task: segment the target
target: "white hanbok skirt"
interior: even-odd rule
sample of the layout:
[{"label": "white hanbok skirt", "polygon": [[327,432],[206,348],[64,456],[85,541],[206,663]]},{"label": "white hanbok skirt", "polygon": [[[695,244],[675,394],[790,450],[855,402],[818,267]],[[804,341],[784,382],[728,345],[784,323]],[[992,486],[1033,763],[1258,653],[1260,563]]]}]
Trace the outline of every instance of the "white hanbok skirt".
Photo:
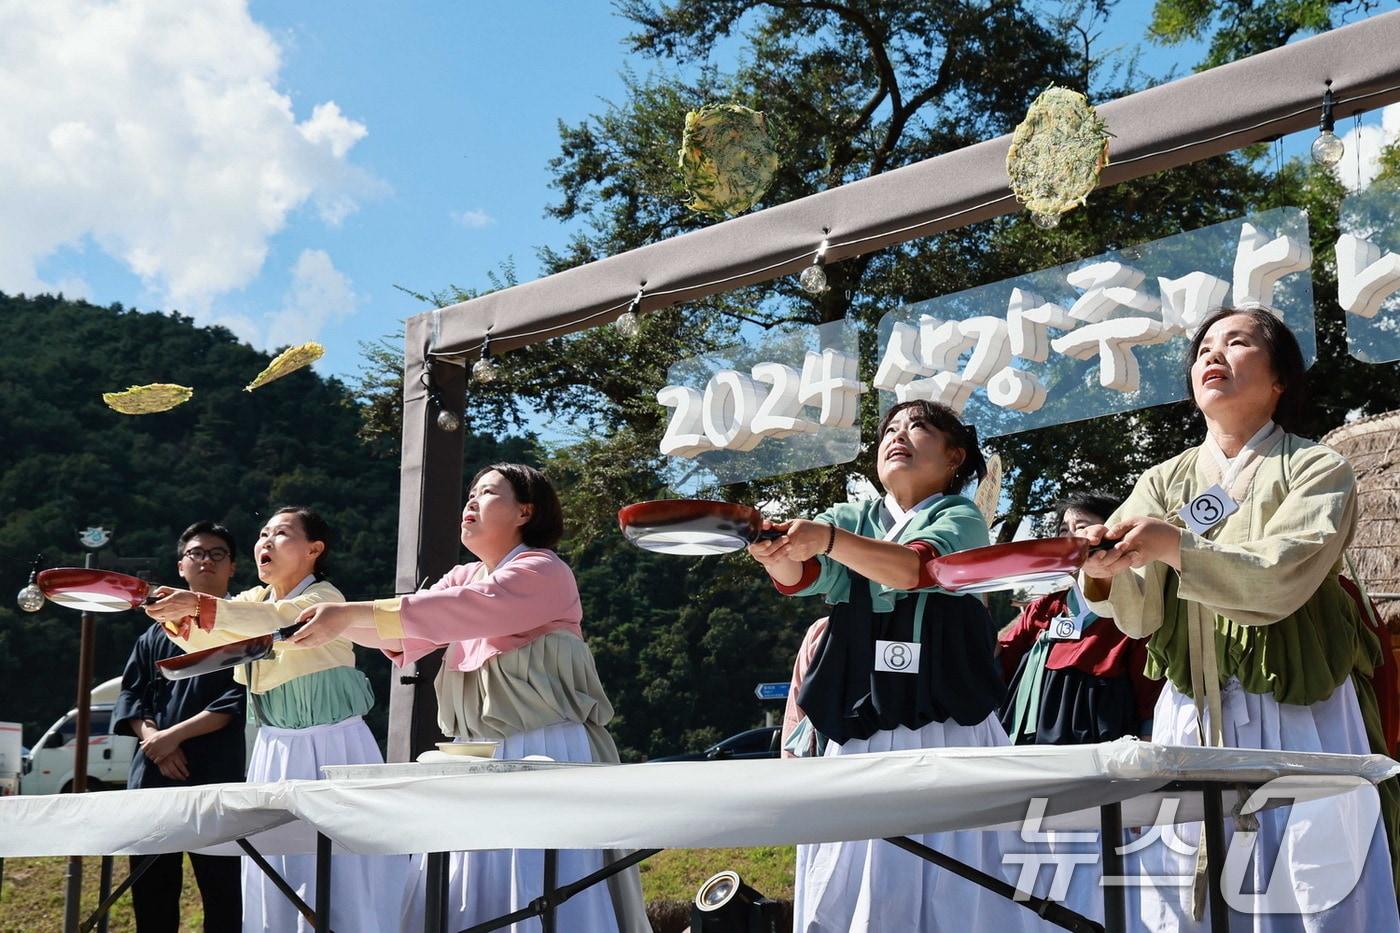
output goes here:
[{"label": "white hanbok skirt", "polygon": [[[321,766],[330,765],[383,763],[383,757],[363,718],[356,716],[337,723],[294,729],[260,726],[248,769],[248,782],[322,779]],[[332,856],[330,925],[338,933],[376,933],[397,928],[403,887],[409,866],[409,856],[365,856],[338,854]],[[243,857],[243,933],[311,933],[313,927],[251,859]],[[315,857],[311,855],[265,855],[266,859],[307,904],[315,908]]]},{"label": "white hanbok skirt", "polygon": [[[1034,852],[1038,857],[1029,863],[1037,871],[1033,890],[1036,895],[1055,901],[1086,918],[1104,924],[1103,851],[1101,832],[1085,831],[1039,831],[1045,841],[1020,842],[1020,850]],[[1124,876],[1136,876],[1141,873],[1136,855],[1122,850],[1131,847],[1132,839],[1126,837],[1120,847]],[[1136,917],[1140,911],[1136,888],[1130,885],[1117,884],[1123,891],[1126,917]],[[1116,917],[1106,927],[1115,930],[1122,925],[1122,917]],[[1045,923],[1043,929],[1060,929],[1053,925]]]},{"label": "white hanbok skirt", "polygon": [[[448,929],[460,930],[521,909],[544,893],[544,850],[491,850],[449,853]],[[557,761],[594,761],[585,726],[575,722],[561,722],[507,737],[496,750],[496,758],[518,759],[530,755],[543,755]],[[618,927],[608,883],[600,882],[575,895],[555,909],[556,930],[580,933],[617,933]],[[422,930],[426,904],[426,857],[414,855],[403,915],[403,933],[417,933]],[[603,850],[558,850],[556,865],[556,886],[572,882],[604,867]],[[512,933],[538,933],[543,929],[537,917],[506,927]]]},{"label": "white hanbok skirt", "polygon": [[[1387,841],[1375,788],[1363,787],[1345,794],[1259,812],[1259,830],[1252,857],[1233,880],[1228,858],[1222,887],[1256,897],[1249,913],[1230,909],[1231,933],[1280,933],[1284,931],[1392,933],[1400,929],[1400,921]],[[1223,687],[1221,729],[1224,746],[1315,752],[1367,754],[1370,750],[1353,683],[1349,678],[1327,699],[1308,706],[1280,704],[1271,696],[1245,692],[1235,679]],[[1141,888],[1142,928],[1151,931],[1210,931],[1209,912],[1198,924],[1191,915],[1191,885],[1169,882],[1173,878],[1189,878],[1194,874],[1201,823],[1177,825],[1175,848],[1159,837],[1140,854],[1146,884]],[[1201,742],[1194,703],[1167,682],[1155,709],[1153,741],[1160,744],[1198,746]],[[1226,817],[1226,848],[1234,834],[1234,820]]]},{"label": "white hanbok skirt", "polygon": [[[987,931],[1010,933],[1043,929],[1041,921],[1025,907],[880,839],[798,846],[794,903],[794,933],[881,933],[919,933]],[[995,714],[973,727],[963,727],[953,721],[929,723],[917,731],[906,728],[877,732],[868,739],[828,744],[827,756],[921,748],[1006,746],[1010,744]],[[916,841],[986,873],[1014,883],[1020,868],[1003,861],[1003,853],[1026,848],[1014,832],[954,831],[910,837]]]}]

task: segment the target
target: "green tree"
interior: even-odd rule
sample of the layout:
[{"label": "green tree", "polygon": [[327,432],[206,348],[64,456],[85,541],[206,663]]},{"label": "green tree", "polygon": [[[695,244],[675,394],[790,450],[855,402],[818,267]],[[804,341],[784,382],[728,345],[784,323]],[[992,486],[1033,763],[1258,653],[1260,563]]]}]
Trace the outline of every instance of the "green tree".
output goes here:
[{"label": "green tree", "polygon": [[1148,35],[1152,40],[1164,44],[1176,44],[1210,38],[1208,54],[1198,67],[1204,69],[1279,47],[1301,35],[1326,31],[1368,14],[1381,6],[1379,0],[1156,0]]}]

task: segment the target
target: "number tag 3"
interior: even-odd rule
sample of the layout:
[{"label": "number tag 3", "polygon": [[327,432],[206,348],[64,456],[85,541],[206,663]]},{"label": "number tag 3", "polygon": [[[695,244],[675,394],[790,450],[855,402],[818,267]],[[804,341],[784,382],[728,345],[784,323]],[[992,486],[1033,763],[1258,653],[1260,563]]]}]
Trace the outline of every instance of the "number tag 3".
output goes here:
[{"label": "number tag 3", "polygon": [[1178,513],[1195,534],[1202,534],[1237,511],[1239,506],[1219,484],[1214,484],[1182,507]]},{"label": "number tag 3", "polygon": [[879,640],[875,641],[875,671],[905,674],[916,674],[919,669],[921,644],[913,642]]}]

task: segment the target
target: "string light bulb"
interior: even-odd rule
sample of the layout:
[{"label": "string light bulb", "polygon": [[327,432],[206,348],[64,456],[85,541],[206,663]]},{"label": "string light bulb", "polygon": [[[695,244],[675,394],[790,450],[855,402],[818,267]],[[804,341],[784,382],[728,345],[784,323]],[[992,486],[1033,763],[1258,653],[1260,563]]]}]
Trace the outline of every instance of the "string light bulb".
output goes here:
[{"label": "string light bulb", "polygon": [[1332,81],[1328,78],[1322,102],[1322,113],[1320,125],[1320,133],[1311,145],[1311,157],[1316,164],[1329,168],[1338,164],[1343,156],[1345,149],[1344,143],[1335,133],[1335,118],[1334,113],[1335,101],[1331,88]]},{"label": "string light bulb", "polygon": [[827,277],[824,271],[824,258],[828,245],[828,240],[824,237],[818,247],[812,264],[803,270],[799,277],[799,285],[806,292],[813,295],[817,295],[826,291],[829,287]]},{"label": "string light bulb", "polygon": [[461,426],[461,419],[453,411],[441,406],[435,420],[436,426],[441,430],[447,433],[455,433]]},{"label": "string light bulb", "polygon": [[429,404],[436,409],[435,423],[438,429],[448,433],[455,433],[461,426],[461,419],[459,415],[445,404],[441,393],[433,380],[430,368],[425,368],[421,377],[422,382],[428,391]]},{"label": "string light bulb", "polygon": [[499,369],[496,363],[490,358],[490,344],[491,338],[489,331],[484,335],[480,356],[471,368],[472,375],[475,380],[482,383],[491,383],[499,376]]},{"label": "string light bulb", "polygon": [[45,603],[45,598],[36,581],[38,568],[42,558],[36,558],[27,583],[17,594],[16,603],[22,611],[30,613],[39,611]]},{"label": "string light bulb", "polygon": [[628,309],[613,322],[615,328],[624,338],[633,339],[638,335],[640,328],[641,303],[644,292],[645,283],[643,283],[629,305]]}]

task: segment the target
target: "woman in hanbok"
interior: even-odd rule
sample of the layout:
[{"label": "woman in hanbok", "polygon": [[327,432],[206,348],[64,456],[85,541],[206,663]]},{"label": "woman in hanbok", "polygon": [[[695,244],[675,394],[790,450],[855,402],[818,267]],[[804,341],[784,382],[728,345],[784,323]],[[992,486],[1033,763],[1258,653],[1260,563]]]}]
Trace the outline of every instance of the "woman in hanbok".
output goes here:
[{"label": "woman in hanbok", "polygon": [[[400,597],[361,603],[320,604],[301,614],[305,627],[292,638],[297,645],[316,645],[345,636],[363,644],[380,647],[396,665],[408,664],[443,646],[448,646],[436,683],[440,726],[446,735],[468,740],[499,740],[496,756],[512,760],[538,754],[558,761],[619,762],[616,748],[605,726],[614,714],[581,631],[582,609],[575,577],[554,550],[564,531],[559,497],[546,477],[534,468],[519,464],[494,464],[474,477],[461,520],[461,542],[478,559],[455,567],[427,590]],[[449,925],[455,931],[525,908],[543,894],[544,854],[541,849],[453,852],[449,867]],[[557,929],[584,933],[648,931],[636,868],[580,892],[556,908]],[[591,850],[559,851],[556,879],[565,884],[601,869],[610,854]],[[411,878],[403,929],[422,929],[423,877]],[[538,919],[514,924],[516,933],[541,929]],[[418,859],[418,873],[426,872],[426,859]]]},{"label": "woman in hanbok", "polygon": [[[323,765],[383,763],[381,752],[363,718],[375,701],[365,674],[356,668],[352,643],[340,637],[313,648],[277,641],[272,657],[236,668],[235,680],[248,686],[250,713],[260,724],[248,769],[248,782],[321,779]],[[145,609],[150,616],[183,630],[176,642],[189,652],[267,634],[289,625],[309,606],[344,602],[341,592],[322,575],[331,531],[321,515],[306,507],[286,507],[275,512],[260,531],[252,556],[262,585],[225,599],[167,587],[157,589],[158,601]],[[372,933],[397,927],[402,886],[409,862],[406,857],[336,855],[332,860],[332,929]],[[251,858],[243,858],[243,928],[247,933],[309,931],[310,925]],[[264,854],[267,860],[303,899],[315,909],[315,856]]]},{"label": "woman in hanbok", "polygon": [[[1154,704],[1161,690],[1161,681],[1145,677],[1146,640],[1129,638],[1112,620],[1087,609],[1076,586],[1033,599],[998,636],[998,656],[1008,683],[1008,696],[1001,712],[1001,722],[1013,744],[1085,744],[1109,741],[1125,736],[1150,737]],[[1113,498],[1097,493],[1072,493],[1057,504],[1055,525],[1060,536],[1080,535],[1086,528],[1103,524],[1119,505]]]},{"label": "woman in hanbok", "polygon": [[[1379,649],[1338,581],[1343,551],[1355,528],[1357,501],[1353,472],[1340,454],[1288,431],[1301,415],[1304,367],[1297,341],[1280,319],[1266,308],[1223,309],[1206,319],[1191,342],[1187,364],[1191,394],[1207,425],[1206,442],[1146,471],[1109,522],[1084,532],[1090,540],[1116,540],[1113,551],[1090,556],[1080,580],[1092,609],[1112,615],[1129,636],[1149,636],[1147,673],[1167,680],[1155,709],[1152,739],[1157,743],[1363,754],[1380,743],[1375,699],[1368,680]],[[1259,906],[1247,913],[1231,910],[1231,930],[1392,931],[1400,928],[1386,828],[1394,797],[1388,783],[1381,786],[1380,821],[1371,788],[1258,813],[1259,832],[1243,879],[1227,874],[1223,883]],[[1189,855],[1159,841],[1142,852],[1142,921],[1146,930],[1208,930],[1204,885],[1197,878],[1199,825],[1176,828]]]},{"label": "woman in hanbok", "polygon": [[[1089,611],[1076,585],[1032,600],[998,636],[998,657],[1008,682],[1008,696],[1001,710],[1001,722],[1013,744],[1087,744],[1111,741],[1125,736],[1150,737],[1154,704],[1161,690],[1161,681],[1145,677],[1146,641],[1127,637],[1111,618]],[[1037,893],[1054,898],[1081,915],[1102,923],[1104,910],[1099,833],[1049,832],[1045,843],[1050,853],[1059,856],[1059,871],[1041,873]],[[1089,527],[1101,525],[1120,503],[1100,493],[1073,492],[1057,503],[1055,525],[1060,536],[1079,536]],[[1136,858],[1127,853],[1125,874],[1136,874]],[[1136,910],[1136,889],[1124,891],[1131,910]]]},{"label": "woman in hanbok", "polygon": [[[950,595],[935,588],[925,565],[932,557],[988,544],[988,528],[975,503],[957,493],[987,471],[973,431],[943,405],[917,400],[893,406],[882,419],[876,472],[886,494],[882,499],[837,504],[814,519],[778,524],[783,536],[749,546],[781,592],[790,595],[823,595],[830,606],[829,622],[804,677],[797,704],[826,743],[826,756],[950,746],[1003,746],[1009,743],[996,715],[1005,691],[994,657],[994,630],[986,609],[976,597]],[[1040,922],[1025,908],[879,839],[799,846],[794,906],[796,932],[1020,930]],[[1016,880],[1001,858],[1008,833],[948,832],[917,837],[924,844],[994,876]]]}]

